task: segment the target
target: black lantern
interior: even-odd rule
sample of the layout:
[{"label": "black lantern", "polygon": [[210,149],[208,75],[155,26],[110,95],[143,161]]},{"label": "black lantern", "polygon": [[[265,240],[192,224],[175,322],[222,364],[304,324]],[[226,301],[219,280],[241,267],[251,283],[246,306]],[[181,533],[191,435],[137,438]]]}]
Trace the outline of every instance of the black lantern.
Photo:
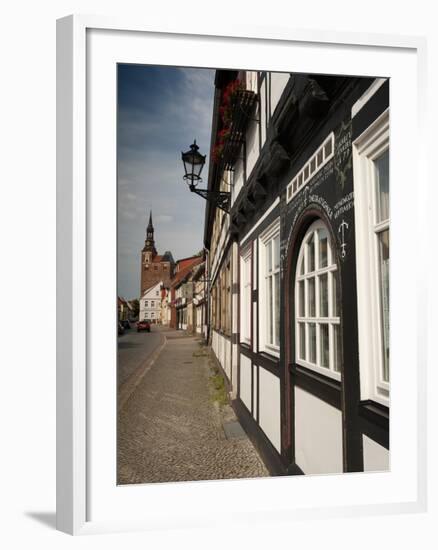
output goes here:
[{"label": "black lantern", "polygon": [[189,190],[197,194],[206,200],[211,202],[221,209],[228,213],[230,208],[230,192],[220,191],[215,191],[207,189],[197,189],[198,182],[202,181],[201,176],[200,176],[205,163],[206,155],[199,154],[199,148],[194,139],[194,143],[190,146],[190,150],[182,154],[182,159],[184,166],[185,174],[182,178],[189,183]]},{"label": "black lantern", "polygon": [[206,155],[199,154],[199,148],[196,143],[196,139],[190,147],[190,150],[182,154],[182,158],[184,166],[185,172],[184,179],[189,181],[189,187],[195,186],[201,181],[202,181],[200,176],[205,163]]}]

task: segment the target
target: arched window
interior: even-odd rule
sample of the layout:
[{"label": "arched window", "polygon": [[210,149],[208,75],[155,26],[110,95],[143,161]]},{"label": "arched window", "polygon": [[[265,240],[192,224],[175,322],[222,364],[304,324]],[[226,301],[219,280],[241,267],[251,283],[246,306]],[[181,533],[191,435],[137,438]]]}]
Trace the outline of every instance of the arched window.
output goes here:
[{"label": "arched window", "polygon": [[340,359],[340,327],[339,306],[337,302],[337,271],[336,258],[327,228],[322,221],[318,220],[311,225],[304,236],[299,253],[295,281],[295,327],[296,331],[295,346],[295,362],[323,374],[339,380],[341,368]]}]

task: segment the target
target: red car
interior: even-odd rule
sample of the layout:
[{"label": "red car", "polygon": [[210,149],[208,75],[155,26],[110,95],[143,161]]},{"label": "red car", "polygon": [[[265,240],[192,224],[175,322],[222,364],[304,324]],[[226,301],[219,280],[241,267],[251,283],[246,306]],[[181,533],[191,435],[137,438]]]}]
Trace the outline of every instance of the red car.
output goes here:
[{"label": "red car", "polygon": [[137,332],[144,331],[150,332],[151,328],[150,327],[150,323],[147,321],[140,321],[138,322],[137,323]]}]

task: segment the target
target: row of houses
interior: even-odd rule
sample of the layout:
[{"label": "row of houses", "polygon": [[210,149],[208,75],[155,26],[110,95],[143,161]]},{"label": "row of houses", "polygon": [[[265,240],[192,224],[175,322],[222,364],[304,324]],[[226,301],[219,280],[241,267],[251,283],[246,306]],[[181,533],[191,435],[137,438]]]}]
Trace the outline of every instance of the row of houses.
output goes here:
[{"label": "row of houses", "polygon": [[195,255],[175,261],[170,251],[166,251],[163,255],[159,255],[155,247],[154,229],[151,211],[146,232],[145,244],[141,256],[141,290],[139,318],[154,324],[158,324],[207,336],[207,287],[205,275],[205,255],[203,251]]},{"label": "row of houses", "polygon": [[[389,349],[389,83],[388,79],[300,74],[217,70],[209,161],[208,191],[230,193],[229,212],[213,201],[206,202],[204,244],[207,254],[204,269],[209,303],[206,334],[225,376],[234,409],[272,474],[311,474],[387,470],[389,466],[389,417],[390,395]],[[188,329],[194,322],[185,306],[188,299],[182,289],[176,293],[177,326]]]},{"label": "row of houses", "polygon": [[126,300],[125,298],[118,296],[117,299],[117,312],[118,322],[127,320],[132,321],[137,319],[138,315],[138,300]]}]

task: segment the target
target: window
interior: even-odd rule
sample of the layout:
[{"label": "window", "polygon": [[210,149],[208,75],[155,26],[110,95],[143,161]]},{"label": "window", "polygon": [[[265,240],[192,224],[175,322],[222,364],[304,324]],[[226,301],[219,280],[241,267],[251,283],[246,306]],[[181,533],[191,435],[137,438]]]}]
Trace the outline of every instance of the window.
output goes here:
[{"label": "window", "polygon": [[298,257],[295,282],[295,351],[296,363],[303,365],[320,373],[339,380],[341,376],[340,345],[340,325],[339,308],[337,302],[337,267],[329,233],[323,222],[319,220],[311,225],[307,231],[302,242]]},{"label": "window", "polygon": [[288,203],[298,192],[334,155],[334,135],[332,132],[309,160],[302,168],[292,181],[287,187],[287,195],[286,199]]},{"label": "window", "polygon": [[353,155],[357,265],[357,281],[359,324],[359,342],[361,389],[361,398],[374,400],[385,405],[389,404],[390,381],[389,316],[389,267],[390,263],[389,240],[390,211],[389,194],[389,111],[387,110],[354,142]]},{"label": "window", "polygon": [[263,349],[275,355],[279,355],[280,302],[280,227],[278,219],[265,232],[260,238],[260,276],[261,286],[260,309],[260,344]]},{"label": "window", "polygon": [[148,300],[145,300],[145,305],[144,303],[145,307],[148,307]]},{"label": "window", "polygon": [[151,307],[155,307],[155,301],[151,301]]},{"label": "window", "polygon": [[241,342],[251,344],[251,327],[252,287],[252,255],[251,244],[244,251],[241,255],[240,266],[240,338]]}]

